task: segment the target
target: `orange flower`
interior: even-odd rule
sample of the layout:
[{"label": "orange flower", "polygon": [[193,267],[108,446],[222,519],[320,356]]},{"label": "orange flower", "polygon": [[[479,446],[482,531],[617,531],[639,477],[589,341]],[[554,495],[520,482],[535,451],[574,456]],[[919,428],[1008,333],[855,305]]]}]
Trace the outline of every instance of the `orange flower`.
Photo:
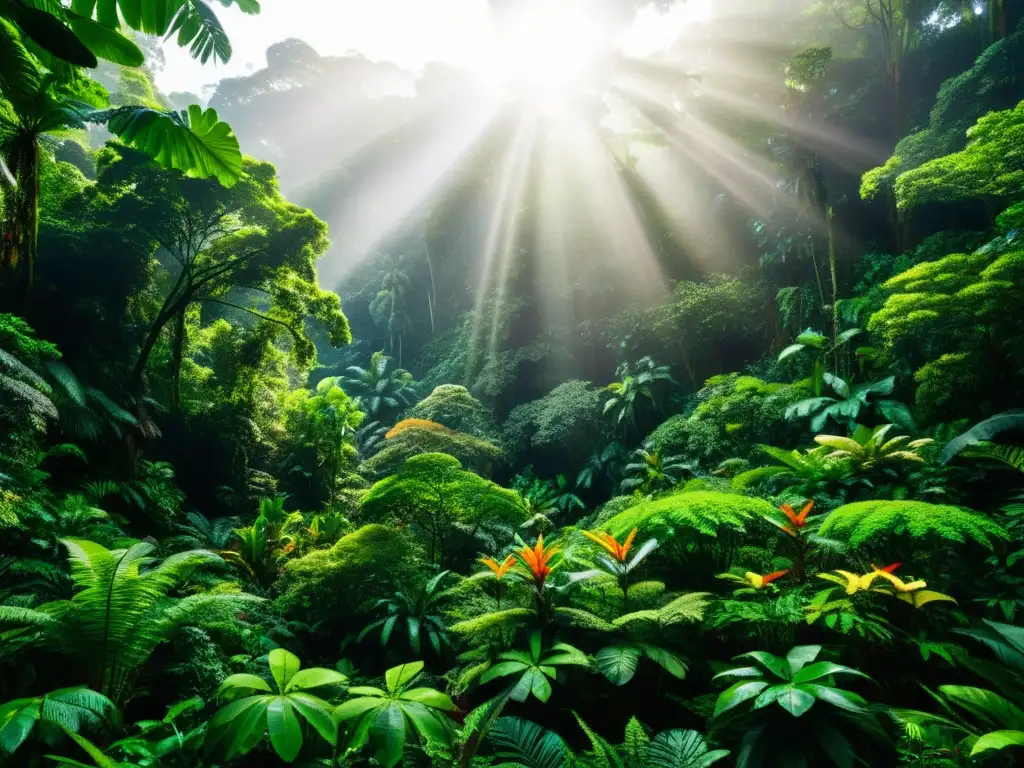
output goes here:
[{"label": "orange flower", "polygon": [[479,561],[492,570],[496,578],[500,581],[507,572],[508,572],[515,562],[515,557],[510,555],[500,564],[494,559],[489,557],[481,558]]},{"label": "orange flower", "polygon": [[799,513],[796,513],[790,504],[782,504],[780,508],[786,516],[792,525],[783,526],[783,530],[792,535],[796,536],[796,529],[801,529],[805,527],[807,523],[807,517],[815,502],[812,500],[806,503]]},{"label": "orange flower", "polygon": [[747,572],[744,577],[754,588],[759,589],[789,573],[789,569],[778,571],[764,575],[759,575],[752,572]]},{"label": "orange flower", "polygon": [[608,533],[600,532],[595,533],[587,531],[582,531],[583,535],[596,543],[605,549],[614,558],[620,562],[625,562],[627,555],[631,548],[637,532],[637,528],[633,528],[623,543],[619,544],[617,540]]},{"label": "orange flower", "polygon": [[873,564],[871,566],[874,571],[882,572],[891,574],[903,564],[900,562],[895,562],[881,568]]},{"label": "orange flower", "polygon": [[543,541],[543,535],[539,535],[534,548],[527,546],[516,553],[519,559],[532,576],[538,590],[543,589],[546,578],[554,570],[549,564],[551,560],[560,550],[556,547],[545,548]]}]

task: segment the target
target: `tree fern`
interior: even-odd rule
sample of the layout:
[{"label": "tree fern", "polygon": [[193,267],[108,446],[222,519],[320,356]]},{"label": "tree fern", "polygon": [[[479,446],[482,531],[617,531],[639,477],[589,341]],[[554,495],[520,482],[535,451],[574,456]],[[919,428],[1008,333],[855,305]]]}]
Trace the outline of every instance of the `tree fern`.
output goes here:
[{"label": "tree fern", "polygon": [[726,531],[742,532],[751,520],[773,512],[772,506],[766,501],[734,494],[706,491],[676,493],[651,501],[644,501],[613,516],[603,527],[615,536],[622,536],[637,527],[646,536],[656,536],[660,539],[692,533],[715,537]]},{"label": "tree fern", "polygon": [[200,594],[181,599],[170,598],[168,594],[198,567],[221,561],[213,552],[194,550],[175,554],[153,567],[153,544],[142,542],[123,550],[109,550],[93,542],[77,539],[64,539],[77,592],[72,599],[44,604],[35,610],[0,607],[0,623],[20,627],[9,635],[76,656],[82,675],[90,680],[95,688],[116,701],[126,695],[129,682],[159,644],[167,640],[177,626],[221,620],[259,598],[241,594]]},{"label": "tree fern", "polygon": [[821,524],[820,535],[845,541],[852,547],[881,542],[889,537],[908,536],[918,539],[938,539],[959,543],[974,542],[991,550],[993,538],[1006,538],[1007,534],[1000,526],[981,515],[966,508],[915,501],[889,500],[874,500],[844,505],[831,512]]},{"label": "tree fern", "polygon": [[1000,462],[1020,472],[1024,472],[1024,447],[987,443],[982,442],[969,446],[962,451],[961,455],[970,458],[987,459]]},{"label": "tree fern", "polygon": [[104,696],[83,686],[55,690],[40,697],[15,699],[0,706],[0,752],[13,753],[35,730],[44,741],[51,741],[63,731],[78,732],[85,728],[97,728],[110,724],[118,724],[119,714],[113,703]]},{"label": "tree fern", "polygon": [[497,760],[494,764],[495,768],[563,768],[571,763],[572,754],[568,749],[561,737],[557,734],[534,723],[520,718],[504,716],[497,719],[488,732],[488,740],[494,748]]}]

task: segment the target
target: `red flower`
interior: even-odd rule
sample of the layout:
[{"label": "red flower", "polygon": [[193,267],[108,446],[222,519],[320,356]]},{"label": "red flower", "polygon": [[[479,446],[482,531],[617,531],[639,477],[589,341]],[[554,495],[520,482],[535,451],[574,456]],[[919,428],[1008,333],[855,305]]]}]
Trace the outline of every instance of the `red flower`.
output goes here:
[{"label": "red flower", "polygon": [[789,504],[782,504],[780,508],[789,520],[791,525],[784,526],[782,529],[791,535],[796,535],[796,529],[801,529],[805,527],[807,523],[807,517],[814,504],[814,500],[809,500],[798,514]]},{"label": "red flower", "polygon": [[539,535],[534,547],[527,546],[516,553],[521,562],[529,572],[533,579],[538,590],[543,589],[546,578],[554,570],[549,564],[554,555],[560,551],[558,547],[545,548],[543,541],[543,535]]},{"label": "red flower", "polygon": [[599,532],[595,533],[587,531],[582,531],[583,535],[603,547],[614,558],[620,562],[625,562],[627,555],[631,548],[637,532],[637,528],[633,528],[623,543],[619,544],[617,540],[609,534],[604,532]]}]

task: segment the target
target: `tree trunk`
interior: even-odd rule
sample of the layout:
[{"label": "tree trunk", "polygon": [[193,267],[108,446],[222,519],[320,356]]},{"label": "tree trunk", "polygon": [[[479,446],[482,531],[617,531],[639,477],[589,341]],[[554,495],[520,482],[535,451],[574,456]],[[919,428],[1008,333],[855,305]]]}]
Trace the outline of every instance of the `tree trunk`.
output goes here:
[{"label": "tree trunk", "polygon": [[185,341],[185,306],[174,316],[175,323],[172,342],[171,372],[172,388],[172,408],[175,413],[179,413],[181,409],[180,376],[183,357],[183,349]]}]

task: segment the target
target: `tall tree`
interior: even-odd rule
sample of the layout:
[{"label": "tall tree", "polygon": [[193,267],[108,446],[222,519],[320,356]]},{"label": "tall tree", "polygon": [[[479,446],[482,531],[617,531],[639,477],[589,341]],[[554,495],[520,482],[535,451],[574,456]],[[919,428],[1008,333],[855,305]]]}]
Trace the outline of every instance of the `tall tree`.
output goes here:
[{"label": "tall tree", "polygon": [[101,153],[98,169],[98,190],[108,199],[111,215],[121,222],[131,222],[151,239],[158,250],[160,304],[151,317],[129,382],[134,391],[141,391],[146,367],[164,329],[171,329],[171,375],[173,404],[180,405],[180,374],[185,338],[185,313],[195,303],[223,304],[284,328],[292,337],[292,354],[297,363],[307,367],[315,358],[315,348],[305,331],[306,318],[316,318],[326,326],[331,344],[341,346],[352,339],[337,295],[318,289],[314,262],[327,249],[326,225],[311,212],[284,199],[279,192],[274,166],[246,158],[239,183],[229,189],[212,180],[191,179],[179,172],[155,169],[137,151],[111,146]]}]

